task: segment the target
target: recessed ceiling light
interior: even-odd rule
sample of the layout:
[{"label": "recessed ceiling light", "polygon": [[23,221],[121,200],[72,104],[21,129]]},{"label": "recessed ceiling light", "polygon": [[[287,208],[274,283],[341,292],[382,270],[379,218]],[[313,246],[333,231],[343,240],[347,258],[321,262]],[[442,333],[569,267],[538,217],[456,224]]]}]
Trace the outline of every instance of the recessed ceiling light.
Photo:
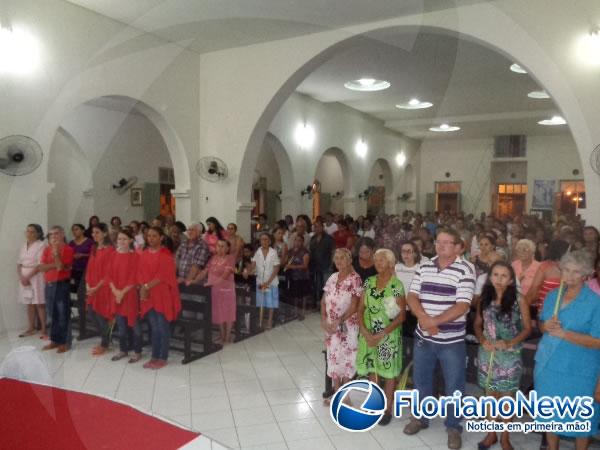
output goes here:
[{"label": "recessed ceiling light", "polygon": [[544,90],[539,90],[541,91],[533,91],[528,93],[528,97],[530,98],[537,99],[549,99],[550,97],[548,93]]},{"label": "recessed ceiling light", "polygon": [[460,127],[456,126],[451,126],[448,124],[444,123],[437,127],[430,127],[429,130],[435,132],[449,132],[456,131],[460,130]]},{"label": "recessed ceiling light", "polygon": [[424,109],[433,106],[433,103],[429,102],[423,102],[417,99],[418,98],[413,98],[406,103],[398,104],[397,103],[396,108],[409,110]]},{"label": "recessed ceiling light", "polygon": [[510,66],[510,70],[516,73],[523,74],[527,74],[528,72],[519,65],[515,63]]},{"label": "recessed ceiling light", "polygon": [[549,126],[564,125],[568,122],[562,117],[557,115],[555,116],[554,116],[550,119],[546,119],[538,121],[538,124],[543,125]]},{"label": "recessed ceiling light", "polygon": [[344,84],[345,88],[356,91],[377,91],[387,89],[392,85],[388,81],[384,80],[380,80],[372,78],[362,78],[355,80],[349,81]]}]

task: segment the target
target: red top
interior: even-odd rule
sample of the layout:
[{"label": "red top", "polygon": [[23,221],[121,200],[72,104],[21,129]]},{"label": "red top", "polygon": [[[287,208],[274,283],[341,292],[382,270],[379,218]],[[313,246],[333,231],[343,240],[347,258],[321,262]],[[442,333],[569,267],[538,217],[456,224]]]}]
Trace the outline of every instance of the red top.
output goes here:
[{"label": "red top", "polygon": [[[74,258],[74,252],[72,248],[65,244],[61,246],[60,253],[60,259],[63,265],[67,266],[70,268],[62,270],[52,269],[44,273],[44,278],[47,283],[50,283],[60,281],[70,280],[71,268]],[[51,246],[47,246],[43,252],[40,261],[41,264],[53,264],[54,262],[53,250]]]},{"label": "red top", "polygon": [[158,252],[150,249],[145,250],[140,256],[139,260],[138,279],[138,284],[145,284],[157,279],[161,282],[149,290],[149,298],[140,300],[141,315],[144,316],[152,309],[163,314],[169,322],[174,321],[178,316],[181,309],[181,304],[176,276],[176,269],[175,260],[171,252],[165,248],[161,248]]},{"label": "red top", "polygon": [[348,240],[351,236],[351,232],[348,230],[338,230],[334,232],[332,236],[335,242],[336,248],[346,248]]},{"label": "red top", "polygon": [[87,303],[91,305],[94,311],[101,316],[107,319],[113,319],[113,312],[111,306],[111,291],[108,282],[108,274],[112,257],[116,250],[112,247],[103,247],[105,248],[93,250],[89,259],[86,271],[86,283],[92,288],[96,287],[104,279],[104,284],[95,294],[88,296]]},{"label": "red top", "polygon": [[[120,253],[116,250],[112,257],[108,271],[107,279],[109,287],[111,282],[117,290],[121,290],[128,286],[137,285],[137,278],[138,264],[140,256],[137,252]],[[116,299],[110,290],[111,313],[126,317],[127,321],[129,327],[133,327],[137,321],[139,313],[139,302],[137,289],[134,287],[128,291],[123,298],[120,304],[116,304]]]}]

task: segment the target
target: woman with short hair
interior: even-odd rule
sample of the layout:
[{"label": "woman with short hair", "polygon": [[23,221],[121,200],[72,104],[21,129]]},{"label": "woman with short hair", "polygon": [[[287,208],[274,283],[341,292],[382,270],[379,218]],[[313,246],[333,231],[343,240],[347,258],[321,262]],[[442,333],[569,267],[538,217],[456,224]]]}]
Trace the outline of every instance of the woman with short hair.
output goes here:
[{"label": "woman with short hair", "polygon": [[21,248],[17,265],[17,274],[19,278],[19,282],[17,296],[19,303],[27,305],[28,329],[19,335],[19,337],[25,337],[30,336],[36,333],[35,325],[36,317],[36,313],[40,323],[42,337],[46,335],[46,324],[45,299],[44,292],[45,286],[43,273],[37,270],[43,252],[45,247],[43,231],[41,226],[37,224],[29,224],[26,228],[25,235],[26,241]]},{"label": "woman with short hair", "polygon": [[[534,382],[538,397],[544,396],[566,398],[581,396],[593,397],[600,373],[600,297],[585,285],[585,279],[594,272],[592,259],[587,251],[581,250],[565,254],[560,261],[561,287],[548,293],[540,315],[542,336],[535,358]],[[593,402],[593,416],[588,418],[566,416],[562,418],[556,414],[547,418],[537,417],[537,422],[568,422],[589,420],[591,427],[589,432],[571,432],[547,433],[550,450],[557,450],[559,446],[560,436],[574,437],[577,450],[588,449],[591,436],[596,434],[600,420],[600,404]]]},{"label": "woman with short hair", "polygon": [[377,275],[368,278],[364,285],[364,293],[359,303],[358,311],[360,332],[357,359],[357,371],[360,376],[368,376],[370,380],[378,383],[382,379],[387,399],[387,409],[379,424],[386,425],[391,421],[394,391],[396,386],[396,379],[400,374],[402,366],[402,340],[401,331],[406,309],[405,292],[402,284],[395,275],[395,255],[390,249],[380,249],[375,252],[374,258]]},{"label": "woman with short hair", "polygon": [[534,258],[536,247],[535,243],[528,239],[522,239],[517,242],[514,248],[516,259],[513,260],[512,265],[516,277],[519,283],[521,295],[526,296],[531,288],[534,277],[541,263],[537,261]]}]

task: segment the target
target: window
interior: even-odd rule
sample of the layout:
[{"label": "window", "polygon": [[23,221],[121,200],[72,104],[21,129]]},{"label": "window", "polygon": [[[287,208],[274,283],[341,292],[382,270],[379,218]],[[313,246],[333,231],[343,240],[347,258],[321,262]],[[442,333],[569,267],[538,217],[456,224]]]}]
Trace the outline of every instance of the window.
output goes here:
[{"label": "window", "polygon": [[517,158],[526,157],[526,151],[527,137],[524,135],[509,135],[505,136],[496,136],[494,143],[494,158]]}]

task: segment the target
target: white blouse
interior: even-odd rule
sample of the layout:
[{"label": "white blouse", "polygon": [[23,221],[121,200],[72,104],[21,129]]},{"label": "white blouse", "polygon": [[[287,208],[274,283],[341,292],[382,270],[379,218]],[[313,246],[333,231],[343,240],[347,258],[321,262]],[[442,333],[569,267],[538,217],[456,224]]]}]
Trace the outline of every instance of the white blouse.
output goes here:
[{"label": "white blouse", "polygon": [[[275,266],[280,266],[280,261],[275,249],[270,248],[265,259],[261,247],[256,252],[252,260],[256,265],[256,283],[259,285],[267,281],[273,272]],[[277,275],[271,282],[270,286],[277,286],[279,282]]]}]

